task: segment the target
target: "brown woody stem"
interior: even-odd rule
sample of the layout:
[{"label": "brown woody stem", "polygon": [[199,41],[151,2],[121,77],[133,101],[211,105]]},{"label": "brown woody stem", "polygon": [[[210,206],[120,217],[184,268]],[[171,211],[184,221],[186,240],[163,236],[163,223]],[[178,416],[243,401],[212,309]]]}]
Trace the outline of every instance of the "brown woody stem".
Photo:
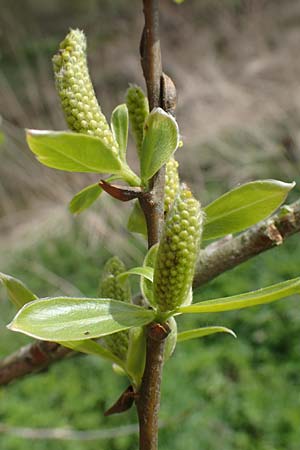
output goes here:
[{"label": "brown woody stem", "polygon": [[[158,416],[160,404],[160,395],[163,361],[164,345],[168,332],[159,324],[153,323],[147,329],[146,352],[146,363],[141,385],[137,398],[136,403],[139,420],[140,434],[140,450],[158,450]],[[143,0],[145,23],[140,47],[142,67],[147,86],[148,97],[150,110],[156,107],[162,107],[162,95],[161,90],[162,70],[159,31],[159,0]],[[148,190],[139,199],[146,219],[148,234],[148,244],[149,248],[159,241],[164,218],[163,207],[165,172],[164,166],[150,181]]]},{"label": "brown woody stem", "polygon": [[59,361],[74,352],[54,342],[42,341],[37,341],[32,344],[30,344],[19,349],[19,350],[0,361],[0,385],[5,385],[16,379],[22,378],[28,374],[38,372],[46,368],[53,363]]}]

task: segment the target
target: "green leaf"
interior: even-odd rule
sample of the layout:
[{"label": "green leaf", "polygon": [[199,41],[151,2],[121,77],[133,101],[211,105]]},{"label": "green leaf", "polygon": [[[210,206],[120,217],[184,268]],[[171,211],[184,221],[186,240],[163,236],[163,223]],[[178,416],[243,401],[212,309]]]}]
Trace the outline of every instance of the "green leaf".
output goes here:
[{"label": "green leaf", "polygon": [[141,153],[141,177],[144,184],[166,163],[178,147],[179,137],[178,125],[173,117],[160,108],[155,108],[149,115],[145,123],[145,130]]},{"label": "green leaf", "polygon": [[169,326],[171,331],[170,332],[166,339],[165,343],[164,354],[164,360],[165,362],[171,357],[175,350],[177,342],[177,338],[178,334],[177,329],[177,324],[175,319],[173,316],[169,318],[167,322]]},{"label": "green leaf", "polygon": [[111,352],[107,349],[103,347],[95,341],[90,339],[86,339],[88,340],[68,341],[59,342],[60,344],[77,352],[81,352],[87,354],[98,356],[102,357],[117,364],[123,368],[123,364],[122,360],[117,357]]},{"label": "green leaf", "polygon": [[131,275],[138,275],[143,277],[152,282],[153,282],[153,272],[154,272],[153,268],[144,266],[142,267],[135,267],[118,275],[118,277],[117,277],[119,281],[124,281]]},{"label": "green leaf", "polygon": [[20,332],[39,339],[59,342],[81,340],[93,338],[107,335],[133,327],[146,325],[152,321],[154,317],[154,312],[131,304],[110,299],[88,298],[78,298],[58,297],[56,298],[45,298],[34,301],[24,306],[17,314],[13,320],[8,326],[9,329]]},{"label": "green leaf", "polygon": [[274,180],[263,180],[261,181],[256,181],[245,184],[232,190],[220,197],[204,208],[206,218],[203,235],[203,239],[215,239],[231,233],[235,233],[247,228],[264,219],[274,212],[282,203],[291,189],[295,186],[295,183],[286,183]]},{"label": "green leaf", "polygon": [[19,309],[20,308],[27,303],[37,299],[37,296],[30,291],[21,281],[4,273],[0,273],[0,283],[2,283],[7,290],[8,297],[11,302]]},{"label": "green leaf", "polygon": [[147,236],[147,227],[145,217],[143,212],[139,203],[139,201],[135,201],[134,205],[129,217],[127,225],[127,229],[131,232],[139,233],[145,236]]},{"label": "green leaf", "polygon": [[128,135],[129,118],[128,113],[127,104],[121,104],[116,107],[112,113],[111,120],[111,127],[113,135],[119,146],[121,160],[126,161],[126,154]]},{"label": "green leaf", "polygon": [[28,145],[41,163],[49,167],[61,170],[73,172],[110,173],[118,173],[122,170],[122,165],[118,155],[99,138],[83,134],[68,132],[59,132],[43,130],[27,130],[26,133]]},{"label": "green leaf", "polygon": [[136,388],[140,385],[144,370],[145,366],[146,346],[146,336],[145,329],[141,327],[137,328],[132,328],[130,331],[129,344],[128,348],[126,366],[126,370],[129,375],[133,381]]},{"label": "green leaf", "polygon": [[232,336],[236,338],[237,337],[233,330],[230,329],[225,327],[219,326],[210,326],[208,327],[203,327],[195,329],[191,329],[183,332],[178,333],[177,338],[177,342],[182,342],[188,340],[206,336],[209,335],[222,332],[231,334]]},{"label": "green leaf", "polygon": [[[233,296],[203,301],[187,306],[181,307],[177,310],[181,313],[201,313],[220,312],[224,311],[235,310],[272,302],[287,297],[291,295],[300,293],[300,277],[275,284],[265,288],[250,292]],[[194,299],[198,296],[199,295],[195,294]]]},{"label": "green leaf", "polygon": [[69,205],[70,212],[74,214],[78,214],[90,207],[98,198],[103,191],[99,184],[95,183],[86,187],[76,194],[72,199]]},{"label": "green leaf", "polygon": [[[143,297],[152,305],[155,306],[155,304],[153,298],[153,286],[152,281],[154,280],[151,281],[145,277],[141,278],[140,286]],[[159,244],[156,244],[150,248],[147,253],[143,262],[143,267],[151,267],[154,273],[154,270],[155,262]]]}]

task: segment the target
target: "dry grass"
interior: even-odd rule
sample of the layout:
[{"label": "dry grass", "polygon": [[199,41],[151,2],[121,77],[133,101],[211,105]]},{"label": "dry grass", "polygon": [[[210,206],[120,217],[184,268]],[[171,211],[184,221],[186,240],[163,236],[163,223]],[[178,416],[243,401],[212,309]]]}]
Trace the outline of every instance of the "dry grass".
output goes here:
[{"label": "dry grass", "polygon": [[[224,7],[216,0],[209,6],[196,0],[191,0],[179,8],[168,2],[162,4],[163,52],[165,69],[175,80],[179,91],[178,114],[185,146],[178,154],[183,177],[190,180],[195,190],[206,200],[212,195],[207,190],[214,184],[217,190],[257,177],[279,177],[290,180],[299,174],[300,68],[298,53],[300,37],[300,5],[297,0],[281,1],[243,1],[238,9]],[[135,0],[126,9],[123,2],[103,2],[101,12],[98,3],[88,0],[84,14],[80,2],[75,2],[70,17],[63,14],[67,9],[66,3],[56,0],[47,5],[28,0],[23,2],[2,1],[0,24],[2,31],[0,42],[5,50],[0,67],[0,113],[4,118],[5,144],[0,147],[0,243],[3,255],[6,249],[21,239],[24,245],[32,245],[41,234],[58,233],[71,226],[73,220],[66,211],[66,204],[75,192],[85,185],[96,180],[97,176],[62,173],[39,166],[25,146],[23,127],[63,129],[64,123],[52,81],[50,58],[58,42],[69,26],[85,26],[89,40],[91,72],[105,112],[110,112],[117,102],[123,101],[124,90],[129,82],[142,83],[137,52],[137,42],[141,29],[141,18],[136,22],[139,1]],[[91,232],[91,237],[97,232],[104,238],[111,233],[111,223],[123,225],[125,219],[119,208],[106,199],[100,212],[94,209],[86,213],[82,222]],[[125,245],[123,237],[116,233],[116,239],[110,240],[113,250]],[[103,27],[98,23],[103,17]]]}]

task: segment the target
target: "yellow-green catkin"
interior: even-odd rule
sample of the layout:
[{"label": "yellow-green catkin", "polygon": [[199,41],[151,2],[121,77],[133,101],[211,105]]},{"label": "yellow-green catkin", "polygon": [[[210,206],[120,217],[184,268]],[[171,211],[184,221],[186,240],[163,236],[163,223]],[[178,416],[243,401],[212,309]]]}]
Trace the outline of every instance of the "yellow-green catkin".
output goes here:
[{"label": "yellow-green catkin", "polygon": [[69,127],[73,131],[96,136],[102,139],[106,145],[113,149],[117,154],[118,150],[118,146],[113,137],[112,133],[104,115],[103,114],[96,98],[93,86],[90,77],[87,64],[86,47],[86,38],[82,31],[76,29],[70,31],[60,45],[58,53],[53,58],[53,63],[56,87],[60,98],[65,117]]},{"label": "yellow-green catkin", "polygon": [[136,86],[132,86],[127,90],[126,97],[126,102],[128,110],[131,127],[136,143],[138,153],[140,156],[143,139],[144,129],[144,124],[146,119],[149,114],[149,107],[147,98],[140,87]]},{"label": "yellow-green catkin", "polygon": [[[104,298],[110,298],[121,301],[127,302],[131,302],[131,296],[129,282],[120,282],[117,277],[119,274],[123,273],[126,269],[122,261],[117,257],[112,257],[107,262],[104,269],[99,289],[99,295]],[[126,359],[129,341],[129,332],[127,331],[122,331],[115,334],[109,335],[101,339],[102,344],[106,347],[116,356],[125,361]]]},{"label": "yellow-green catkin", "polygon": [[179,189],[179,184],[178,163],[172,156],[166,164],[165,183],[164,209],[165,215],[169,212],[171,208]]},{"label": "yellow-green catkin", "polygon": [[167,217],[165,222],[161,240],[159,246],[154,271],[154,280],[153,284],[154,294],[154,300],[160,310],[164,312],[172,310],[184,303],[189,293],[191,287],[201,239],[203,216],[199,202],[193,196],[191,192],[186,185],[182,185],[179,190],[171,210]]}]

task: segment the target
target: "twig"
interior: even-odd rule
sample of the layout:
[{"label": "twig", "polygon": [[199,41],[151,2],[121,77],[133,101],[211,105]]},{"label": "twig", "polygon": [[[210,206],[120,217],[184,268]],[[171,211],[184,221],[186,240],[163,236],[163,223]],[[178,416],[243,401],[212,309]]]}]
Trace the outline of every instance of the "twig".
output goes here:
[{"label": "twig", "polygon": [[[147,328],[146,351],[146,363],[141,385],[136,401],[139,420],[140,436],[140,450],[158,450],[158,416],[160,404],[160,396],[163,361],[164,346],[169,330],[158,324],[154,323]],[[162,70],[159,31],[159,0],[143,0],[145,23],[140,47],[142,67],[147,86],[148,97],[150,110],[156,107],[163,107],[162,82]],[[165,178],[165,167],[162,167],[150,181],[148,191],[138,199],[144,212],[147,225],[148,237],[148,247],[150,248],[159,241],[164,219],[163,203]]]},{"label": "twig", "polygon": [[300,231],[300,200],[288,206],[283,206],[277,214],[235,237],[219,241],[210,245],[201,252],[193,283],[194,287],[198,287],[213,279],[226,271],[231,269],[253,257],[267,250],[282,244],[290,236]]},{"label": "twig", "polygon": [[20,427],[10,426],[0,422],[0,433],[16,436],[25,439],[46,440],[44,439],[73,441],[89,441],[107,439],[113,439],[138,433],[138,424],[125,425],[114,428],[96,430],[82,431],[65,428],[38,428]]},{"label": "twig", "polygon": [[72,351],[54,342],[42,341],[37,341],[32,344],[30,344],[21,348],[16,352],[8,356],[1,361],[0,362],[0,385],[6,385],[12,381],[24,377],[25,375],[40,371],[46,368],[55,362],[60,360],[73,353]]}]

